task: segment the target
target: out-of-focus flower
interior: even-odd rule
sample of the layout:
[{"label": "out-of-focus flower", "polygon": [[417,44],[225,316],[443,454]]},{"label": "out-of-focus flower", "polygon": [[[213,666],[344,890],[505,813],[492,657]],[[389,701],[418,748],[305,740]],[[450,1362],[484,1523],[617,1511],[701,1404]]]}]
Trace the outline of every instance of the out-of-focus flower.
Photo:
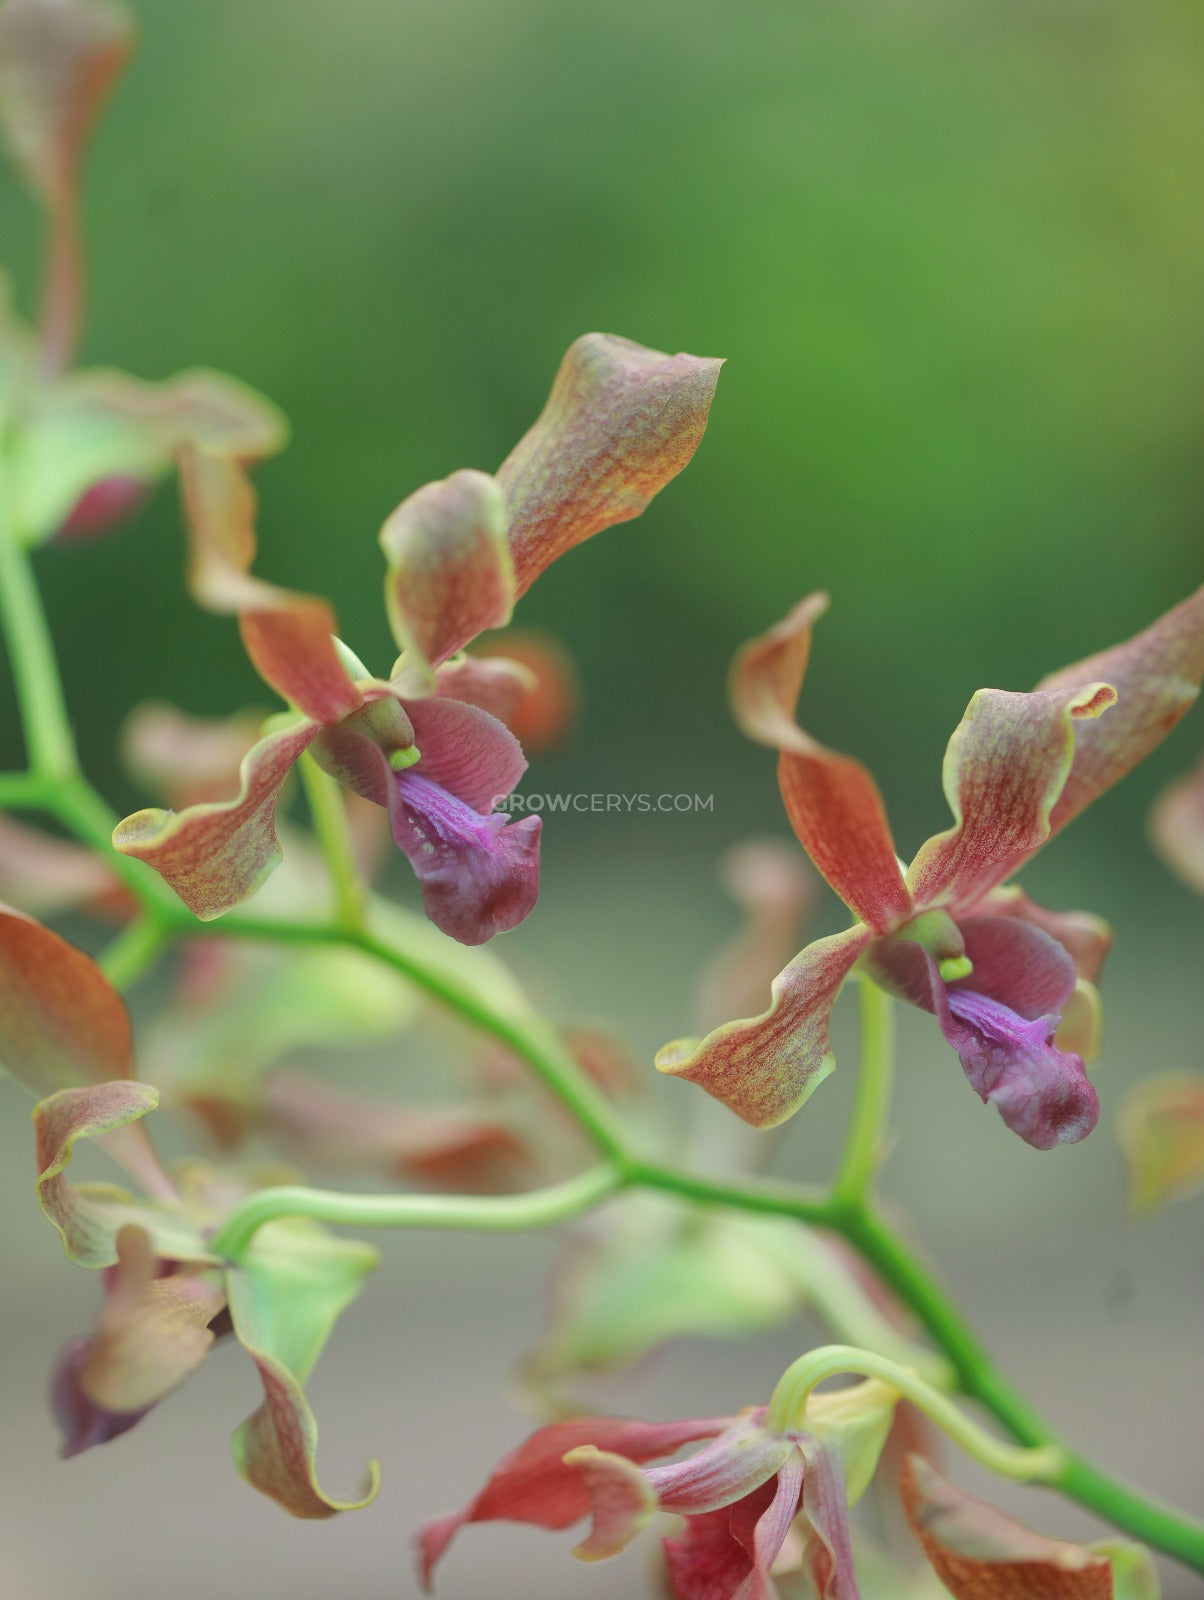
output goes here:
[{"label": "out-of-focus flower", "polygon": [[1158,1074],[1137,1084],[1126,1097],[1118,1114],[1117,1131],[1128,1170],[1130,1207],[1138,1215],[1146,1215],[1164,1203],[1191,1195],[1204,1187],[1204,1074],[1186,1072]]},{"label": "out-of-focus flower", "polygon": [[[266,1224],[238,1264],[217,1261],[207,1242],[222,1213],[250,1192],[246,1180],[212,1177],[179,1186],[162,1170],[140,1121],[159,1101],[153,1086],[132,1080],[132,1044],[126,1008],[93,962],[44,926],[0,906],[0,1065],[39,1098],[34,1111],[39,1200],[73,1262],[105,1272],[105,1297],[95,1332],[68,1345],[56,1369],[52,1393],[69,1455],[124,1434],[200,1363],[228,1314],[229,1325],[260,1371],[264,1402],[235,1434],[235,1459],[247,1480],[298,1517],[324,1517],[372,1499],[378,1478],[373,1465],[356,1500],[335,1501],[323,1494],[315,1475],[316,1427],[302,1388],[339,1314],[357,1295],[376,1252],[300,1219]],[[95,1138],[143,1189],[143,1198],[110,1184],[73,1183],[68,1173],[77,1141]]]},{"label": "out-of-focus flower", "polygon": [[1169,785],[1161,794],[1150,815],[1149,825],[1152,842],[1167,865],[1190,887],[1204,894],[1204,758],[1192,772]]},{"label": "out-of-focus flower", "polygon": [[979,690],[948,745],[943,785],[956,822],[922,846],[905,873],[897,858],[881,797],[866,768],[810,739],[793,718],[810,648],[811,626],[826,606],[826,596],[811,596],[767,634],[744,647],[732,667],[731,692],[737,719],[747,734],[779,751],[779,782],[791,823],[814,863],[858,918],[853,928],[810,945],[774,979],[770,1009],[758,1018],[725,1024],[704,1039],[675,1041],[657,1056],[660,1070],[695,1081],[755,1126],[770,1127],[792,1115],[835,1064],[828,1043],[828,1018],[841,985],[856,963],[889,991],[935,1014],[974,1088],[1026,1142],[1041,1149],[1083,1138],[1098,1118],[1098,1100],[1079,1054],[1090,1038],[1092,1005],[1080,1003],[1066,1016],[1078,1038],[1054,1035],[1080,980],[1093,981],[1108,946],[1108,930],[1094,918],[1060,918],[1002,886],[1049,838],[1153,749],[1196,699],[1204,669],[1204,593],[1203,588],[1132,640],[1047,677],[1032,694]]},{"label": "out-of-focus flower", "polygon": [[[501,1463],[480,1493],[463,1512],[426,1525],[418,1539],[421,1577],[429,1589],[435,1567],[459,1529],[469,1523],[507,1519],[560,1530],[592,1513],[592,1531],[573,1551],[581,1560],[598,1561],[620,1553],[660,1510],[686,1518],[682,1536],[663,1541],[674,1600],[773,1600],[777,1593],[771,1573],[798,1517],[802,1536],[800,1561],[821,1600],[857,1600],[846,1508],[867,1488],[889,1428],[897,1396],[880,1382],[863,1382],[850,1389],[810,1397],[803,1426],[780,1432],[768,1427],[763,1407],[731,1416],[656,1425],[596,1417],[565,1421],[540,1429]],[[699,1442],[704,1448],[671,1465],[646,1465]]]},{"label": "out-of-focus flower", "polygon": [[519,743],[503,723],[528,685],[521,667],[458,654],[481,632],[507,623],[515,599],[555,557],[598,530],[633,516],[688,462],[703,432],[720,363],[682,355],[669,357],[609,336],[587,335],[570,347],[542,415],[494,477],[467,469],[419,490],[392,512],[380,534],[390,570],[385,586],[389,618],[402,654],[389,681],[377,680],[334,637],[334,616],[324,601],[278,589],[252,577],[254,501],[249,485],[229,460],[195,453],[185,457],[184,484],[193,542],[190,585],[200,604],[239,616],[244,642],[259,672],[299,714],[284,718],[245,759],[242,792],[235,800],[170,813],[146,810],[124,820],[115,833],[117,848],[151,863],[200,918],[213,918],[253,893],[281,859],[273,823],[279,787],[306,750],[344,785],[388,811],[395,841],[419,878],[430,920],[462,943],[476,944],[518,924],[532,910],[538,889],[538,817],[511,823],[491,808],[511,791],[526,766]]},{"label": "out-of-focus flower", "polygon": [[79,213],[79,176],[90,131],[134,44],[133,26],[124,8],[97,0],[6,0],[0,7],[0,137],[47,214],[48,239],[42,313],[36,337],[11,311],[7,282],[0,281],[0,408],[8,418],[12,513],[19,536],[28,543],[93,537],[130,517],[185,444],[200,445],[249,463],[281,449],[288,432],[283,417],[266,399],[224,373],[195,370],[155,384],[112,370],[69,372],[82,316],[83,274]]},{"label": "out-of-focus flower", "polygon": [[577,669],[566,647],[553,635],[542,630],[511,628],[489,638],[482,653],[486,659],[500,658],[517,663],[528,676],[505,720],[528,754],[537,755],[556,748],[569,737],[577,721],[581,692]]}]

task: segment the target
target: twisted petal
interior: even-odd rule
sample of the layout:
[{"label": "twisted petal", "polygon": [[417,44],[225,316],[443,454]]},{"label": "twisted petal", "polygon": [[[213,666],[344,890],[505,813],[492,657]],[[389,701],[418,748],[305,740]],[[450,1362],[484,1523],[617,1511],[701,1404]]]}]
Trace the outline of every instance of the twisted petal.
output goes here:
[{"label": "twisted petal", "polygon": [[1078,681],[1075,685],[1022,694],[984,688],[973,697],[962,721],[950,739],[943,766],[943,788],[955,821],[954,827],[926,841],[907,873],[907,883],[918,904],[929,906],[943,901],[965,908],[1021,866],[1050,837],[1052,812],[1071,771],[1079,728],[1116,704],[1116,692],[1108,683]]},{"label": "twisted petal", "polygon": [[[876,978],[895,994],[935,1014],[946,1039],[956,1050],[968,1081],[983,1100],[994,1102],[1007,1125],[1034,1148],[1045,1149],[1085,1138],[1098,1121],[1099,1101],[1078,1056],[1058,1049],[1053,1042],[1059,1019],[1056,1014],[1023,1015],[1009,1004],[976,991],[977,971],[962,984],[948,986],[940,979],[935,961],[917,945],[901,941],[879,941],[868,960]],[[1017,1001],[1031,1012],[1042,993],[1055,993],[1059,974],[1068,994],[1075,985],[1072,962],[1053,942],[1032,928],[1041,945],[1033,947],[1039,962],[1049,962],[1047,971],[1039,967],[1016,993]],[[992,974],[992,962],[984,957],[984,982],[1006,970],[1002,960]]]},{"label": "twisted petal", "polygon": [[801,1442],[805,1464],[802,1508],[807,1526],[807,1537],[804,1558],[818,1600],[858,1600],[859,1594],[854,1568],[848,1521],[846,1488],[841,1453],[805,1437]]},{"label": "twisted petal", "polygon": [[1187,1196],[1204,1187],[1204,1075],[1196,1073],[1170,1073],[1156,1075],[1138,1084],[1126,1097],[1119,1114],[1117,1131],[1128,1169],[1130,1206],[1136,1214],[1145,1215],[1167,1201]]},{"label": "twisted petal", "polygon": [[431,693],[435,687],[434,669],[484,630],[502,626],[509,620],[514,600],[514,571],[506,536],[506,511],[498,481],[478,471],[462,470],[439,482],[428,484],[403,501],[385,522],[379,537],[388,565],[385,590],[388,615],[395,640],[411,666],[420,673],[422,692]]},{"label": "twisted petal", "polygon": [[722,362],[683,354],[669,356],[616,336],[594,333],[579,337],[565,354],[544,411],[498,470],[497,480],[504,492],[518,596],[556,558],[599,531],[639,515],[655,495],[691,460],[703,433]]},{"label": "twisted petal", "polygon": [[1204,895],[1204,759],[1191,774],[1169,785],[1160,795],[1150,815],[1149,826],[1151,841],[1164,862],[1190,887]]},{"label": "twisted petal", "polygon": [[1119,698],[1116,708],[1099,725],[1084,725],[1078,728],[1072,769],[1050,818],[1050,832],[1056,832],[1153,750],[1193,704],[1204,676],[1204,586],[1132,639],[1042,679],[1039,690],[1061,690],[1101,680],[1115,687]]},{"label": "twisted petal", "polygon": [[14,466],[23,532],[32,541],[56,535],[67,540],[103,531],[135,510],[153,484],[171,470],[180,451],[188,446],[238,460],[255,460],[281,449],[288,431],[282,415],[264,397],[226,374],[201,370],[187,371],[161,382],[146,382],[119,371],[91,370],[71,375],[39,393],[30,423],[15,441]]},{"label": "twisted petal", "polygon": [[659,1425],[609,1418],[578,1418],[541,1428],[501,1462],[477,1497],[462,1512],[425,1524],[417,1538],[421,1582],[425,1592],[430,1590],[434,1569],[459,1529],[469,1523],[497,1520],[515,1521],[549,1529],[563,1529],[584,1517],[590,1509],[590,1491],[584,1476],[564,1459],[583,1445],[615,1454],[637,1464],[673,1454],[685,1444],[719,1434],[731,1419],[692,1419]]},{"label": "twisted petal", "polygon": [[821,873],[861,920],[877,932],[887,932],[909,918],[913,908],[901,875],[883,802],[874,780],[859,762],[819,745],[797,725],[794,714],[810,651],[812,625],[827,608],[827,595],[816,593],[801,601],[785,619],[743,647],[734,658],[729,679],[729,693],[736,721],[746,736],[780,751],[779,781],[785,806],[797,836]]},{"label": "twisted petal", "polygon": [[336,630],[334,614],[324,600],[273,586],[249,575],[256,548],[254,529],[255,496],[245,472],[229,457],[196,450],[183,451],[180,460],[185,506],[190,533],[189,589],[199,604],[218,613],[238,615],[246,649],[261,676],[288,702],[316,721],[332,725],[363,706],[364,696],[349,679],[340,660],[333,637]]},{"label": "twisted petal", "polygon": [[233,1442],[236,1466],[247,1481],[301,1519],[324,1519],[344,1510],[361,1508],[374,1500],[379,1484],[379,1467],[370,1461],[356,1498],[344,1501],[329,1498],[318,1484],[315,1471],[317,1427],[302,1389],[340,1313],[359,1295],[365,1275],[376,1265],[376,1252],[362,1243],[334,1238],[318,1226],[295,1219],[262,1227],[245,1259],[227,1271],[230,1310],[236,1337],[255,1361],[264,1390],[264,1403],[236,1431]]},{"label": "twisted petal", "polygon": [[1114,1589],[1112,1564],[1106,1556],[1077,1545],[1046,1538],[948,1484],[921,1456],[908,1456],[902,1476],[902,1495],[908,1521],[939,1577],[956,1600],[1082,1600],[1112,1600]]},{"label": "twisted petal", "polygon": [[804,1457],[791,1440],[779,1440],[785,1454],[776,1473],[771,1473],[725,1507],[689,1516],[683,1538],[663,1542],[675,1597],[680,1600],[776,1600],[777,1592],[770,1575],[798,1509],[804,1481]]},{"label": "twisted petal", "polygon": [[659,1071],[694,1081],[754,1126],[768,1128],[783,1122],[799,1108],[835,1065],[828,1043],[828,1027],[831,1010],[844,979],[873,936],[867,928],[857,927],[811,944],[773,980],[771,1006],[761,1017],[724,1024],[701,1041],[683,1040],[666,1045],[657,1053],[656,1064]]},{"label": "twisted petal", "polygon": [[249,751],[241,765],[241,790],[235,800],[197,805],[179,813],[147,808],[124,819],[114,831],[113,842],[118,851],[151,864],[201,921],[210,921],[252,895],[279,863],[282,854],[275,831],[275,812],[282,787],[296,761],[320,731],[318,723],[302,720],[270,733]]},{"label": "twisted petal", "polygon": [[199,1365],[215,1339],[208,1325],[226,1302],[219,1274],[211,1271],[177,1271],[161,1277],[148,1234],[136,1226],[127,1224],[116,1235],[117,1262],[107,1276],[104,1301],[95,1333],[88,1339],[73,1342],[61,1360],[52,1385],[53,1406],[64,1434],[62,1455],[67,1458],[127,1431]]},{"label": "twisted petal", "polygon": [[62,0],[8,0],[0,9],[0,128],[17,163],[44,200],[55,203],[71,192],[85,144],[97,114],[133,47],[133,26],[125,11],[113,5]]}]

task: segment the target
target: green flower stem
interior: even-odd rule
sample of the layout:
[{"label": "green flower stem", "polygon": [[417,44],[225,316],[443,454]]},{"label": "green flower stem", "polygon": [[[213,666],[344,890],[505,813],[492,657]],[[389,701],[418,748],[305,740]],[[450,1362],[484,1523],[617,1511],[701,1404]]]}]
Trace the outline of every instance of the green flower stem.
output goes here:
[{"label": "green flower stem", "polygon": [[868,977],[859,979],[860,999],[861,1053],[856,1097],[850,1128],[839,1171],[833,1185],[832,1198],[838,1204],[856,1204],[867,1198],[879,1164],[889,1114],[894,1068],[894,1020],[892,999]]},{"label": "green flower stem", "polygon": [[362,926],[364,915],[364,889],[353,847],[346,804],[341,787],[317,763],[307,750],[300,758],[299,769],[315,831],[330,875],[334,892],[336,920],[341,927],[356,929]]},{"label": "green flower stem", "polygon": [[490,1233],[524,1231],[566,1221],[590,1210],[622,1186],[622,1174],[612,1166],[602,1165],[556,1185],[511,1197],[444,1197],[433,1195],[354,1195],[295,1187],[267,1188],[248,1198],[226,1218],[209,1242],[215,1256],[237,1262],[245,1252],[258,1228],[273,1219],[292,1216],[308,1216],[331,1224],[361,1227],[419,1228]]},{"label": "green flower stem", "polygon": [[12,772],[0,774],[0,810],[43,810],[47,804],[48,788],[44,781],[28,772]]},{"label": "green flower stem", "polygon": [[839,1374],[853,1374],[882,1382],[910,1401],[976,1461],[998,1475],[1023,1482],[1053,1482],[1067,1469],[1066,1453],[1053,1443],[1032,1449],[1006,1443],[984,1432],[946,1397],[908,1367],[871,1352],[837,1344],[809,1352],[789,1366],[775,1389],[768,1408],[767,1425],[778,1432],[805,1431],[807,1402],[816,1385]]},{"label": "green flower stem", "polygon": [[768,1179],[716,1180],[671,1164],[635,1158],[626,1160],[624,1167],[631,1184],[666,1192],[702,1205],[716,1205],[756,1214],[779,1216],[818,1226],[832,1226],[832,1209],[823,1191]]},{"label": "green flower stem", "polygon": [[79,768],[50,633],[27,553],[20,542],[12,496],[7,440],[0,434],[0,611],[31,768],[36,775],[51,782],[69,779]]},{"label": "green flower stem", "polygon": [[123,992],[149,967],[171,937],[170,933],[153,914],[144,914],[128,926],[108,945],[99,958],[99,966],[115,989]]}]

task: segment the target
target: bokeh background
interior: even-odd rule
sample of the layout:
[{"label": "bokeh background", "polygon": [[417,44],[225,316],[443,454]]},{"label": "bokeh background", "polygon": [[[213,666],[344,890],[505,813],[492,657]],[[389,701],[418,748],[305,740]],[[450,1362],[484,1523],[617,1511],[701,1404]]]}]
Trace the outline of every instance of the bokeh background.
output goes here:
[{"label": "bokeh background", "polygon": [[[97,138],[86,190],[92,281],[84,356],[155,378],[196,363],[233,370],[274,398],[292,418],[292,447],[262,468],[261,573],[333,599],[345,636],[378,671],[390,663],[375,530],[405,493],[464,464],[493,469],[537,413],[564,346],[591,327],[729,360],[697,459],[644,516],[580,549],[541,579],[517,619],[556,630],[576,653],[585,693],[576,740],[531,772],[528,789],[714,794],[708,813],[562,817],[547,827],[541,909],[506,945],[570,1015],[615,1019],[642,1058],[689,1025],[693,974],[734,919],[711,870],[721,848],[751,832],[784,832],[771,761],[730,729],[722,683],[732,650],[813,587],[832,591],[804,702],[811,731],[866,758],[880,777],[904,854],[946,819],[938,771],[946,737],[976,686],[1027,687],[1045,671],[1133,632],[1200,582],[1204,341],[1204,21],[1182,0],[745,1],[621,0],[593,9],[550,0],[265,0],[186,6],[136,0],[143,44]],[[411,1595],[407,1530],[465,1497],[525,1423],[502,1385],[537,1320],[548,1242],[388,1239],[380,1278],[338,1331],[314,1381],[328,1483],[349,1482],[367,1449],[384,1457],[386,1485],[377,1508],[321,1527],[295,1526],[243,1489],[227,1465],[225,1435],[254,1403],[255,1379],[225,1352],[143,1427],[110,1449],[59,1465],[40,1393],[52,1348],[90,1318],[95,1284],[63,1267],[32,1206],[24,1103],[2,1089],[7,1275],[1,1315],[5,1406],[0,1593],[31,1600],[67,1587],[82,1600]],[[978,1105],[924,1019],[907,1019],[891,1187],[1013,1373],[1090,1453],[1201,1510],[1199,1452],[1201,1211],[1184,1207],[1138,1230],[1126,1220],[1110,1118],[1124,1085],[1155,1068],[1199,1065],[1201,906],[1150,855],[1143,819],[1161,783],[1194,760],[1204,735],[1197,718],[1025,874],[1030,893],[1115,922],[1100,1129],[1086,1146],[1045,1156],[1027,1150]],[[38,557],[84,758],[119,807],[142,803],[113,756],[119,719],[150,694],[207,714],[265,700],[229,623],[196,612],[183,595],[179,512],[168,488],[119,537]],[[448,1559],[445,1596],[625,1596],[639,1588],[638,1564],[578,1571],[558,1540],[480,1532]],[[681,1348],[615,1403],[687,1415],[758,1399],[800,1342],[798,1330],[745,1348]],[[848,1099],[849,1072],[825,1085],[777,1156],[779,1170],[812,1177],[828,1169]],[[9,180],[0,183],[0,240],[27,307],[36,283],[37,217]],[[1074,1511],[1033,1495],[1010,1500],[1050,1533],[1090,1532]],[[5,704],[2,760],[21,760],[11,705]],[[1166,1568],[1168,1598],[1199,1591]]]}]

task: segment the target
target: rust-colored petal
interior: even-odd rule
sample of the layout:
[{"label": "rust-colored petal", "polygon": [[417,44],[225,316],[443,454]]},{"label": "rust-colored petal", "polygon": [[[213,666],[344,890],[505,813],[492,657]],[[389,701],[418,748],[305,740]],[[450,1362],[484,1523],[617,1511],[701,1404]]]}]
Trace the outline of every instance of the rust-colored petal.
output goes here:
[{"label": "rust-colored petal", "polygon": [[344,670],[335,644],[336,620],[325,600],[276,587],[249,575],[255,552],[255,496],[245,472],[229,457],[190,449],[181,453],[181,475],[191,544],[189,589],[200,605],[221,613],[238,615],[245,646],[259,673],[285,700],[320,723],[334,724],[361,708],[365,699]]},{"label": "rust-colored petal", "polygon": [[1164,862],[1192,889],[1204,895],[1204,760],[1201,760],[1190,774],[1170,784],[1162,792],[1149,816],[1149,830],[1152,843]]},{"label": "rust-colored petal", "polygon": [[1018,887],[1010,885],[997,888],[973,909],[973,915],[999,915],[1016,918],[1032,924],[1055,939],[1071,955],[1078,976],[1093,984],[1099,981],[1103,966],[1114,941],[1114,932],[1106,921],[1090,913],[1053,911],[1032,900]]},{"label": "rust-colored petal", "polygon": [[927,840],[908,869],[907,883],[918,905],[929,906],[945,902],[964,909],[1020,867],[1050,837],[1052,813],[1070,775],[1080,729],[1116,705],[1116,691],[1099,680],[1025,694],[989,689],[978,690],[950,740],[943,765],[943,790],[955,820],[953,827]]},{"label": "rust-colored petal", "polygon": [[200,920],[210,921],[252,895],[279,863],[282,854],[275,831],[275,812],[280,792],[294,764],[320,731],[318,723],[301,720],[267,734],[244,758],[241,769],[242,789],[234,800],[197,805],[178,813],[154,808],[136,812],[119,823],[112,836],[115,847],[124,854],[147,862],[157,871]]},{"label": "rust-colored petal", "polygon": [[1062,690],[1101,680],[1115,687],[1118,697],[1117,706],[1097,724],[1082,724],[1077,730],[1073,765],[1050,818],[1051,832],[1056,832],[1154,749],[1194,703],[1204,677],[1204,586],[1130,640],[1043,678],[1038,690]]},{"label": "rust-colored petal", "polygon": [[775,1127],[797,1111],[835,1064],[828,1042],[829,1015],[843,981],[873,937],[868,929],[860,926],[810,944],[773,980],[771,1008],[757,1018],[726,1023],[701,1040],[679,1040],[662,1047],[655,1061],[659,1071],[695,1082],[757,1128]]},{"label": "rust-colored petal", "polygon": [[1197,1073],[1164,1073],[1143,1080],[1126,1097],[1118,1114],[1117,1133],[1128,1167],[1130,1207],[1139,1215],[1145,1215],[1168,1201],[1190,1195],[1204,1187],[1204,1075]]},{"label": "rust-colored petal", "polygon": [[[462,654],[442,664],[435,672],[435,697],[460,701],[488,712],[509,727],[519,705],[534,687],[534,677],[520,662],[501,657],[481,657]],[[405,699],[416,676],[403,668],[390,682]]]},{"label": "rust-colored petal", "polygon": [[95,0],[8,0],[0,9],[0,127],[15,159],[42,198],[53,204],[72,190],[85,143],[97,114],[133,47],[133,27],[124,9]]},{"label": "rust-colored petal", "polygon": [[39,1099],[60,1089],[132,1076],[132,1037],[126,1006],[92,959],[31,918],[6,906],[0,906],[0,1065]]},{"label": "rust-colored petal", "polygon": [[223,718],[194,717],[165,702],[151,701],[136,707],[123,724],[120,737],[124,766],[146,791],[172,809],[181,810],[195,804],[220,801],[238,784],[241,763],[259,737],[262,714],[248,710]]},{"label": "rust-colored petal", "polygon": [[900,1484],[908,1520],[936,1572],[956,1600],[1113,1600],[1113,1571],[1109,1559],[1084,1547],[1036,1534],[1018,1522],[951,1486],[921,1457],[912,1454],[905,1463]]},{"label": "rust-colored petal", "polygon": [[800,728],[794,716],[810,651],[812,625],[826,611],[828,596],[818,593],[807,597],[768,632],[744,645],[733,660],[729,678],[729,695],[737,723],[747,736],[780,751],[779,780],[786,809],[798,837],[822,875],[858,917],[877,932],[887,932],[908,919],[914,910],[900,870],[883,802],[873,778],[858,761],[821,746]]},{"label": "rust-colored petal", "polygon": [[690,461],[701,440],[722,362],[683,354],[670,356],[616,336],[591,332],[575,341],[564,357],[543,412],[498,470],[497,479],[504,493],[519,596],[552,561],[597,532],[640,515],[652,498]]},{"label": "rust-colored petal", "polygon": [[506,537],[506,511],[498,481],[483,473],[466,469],[414,492],[393,511],[381,529],[380,542],[389,566],[384,591],[391,629],[409,667],[417,669],[422,693],[434,692],[434,669],[484,630],[499,627],[509,621],[515,594],[513,565]]}]

